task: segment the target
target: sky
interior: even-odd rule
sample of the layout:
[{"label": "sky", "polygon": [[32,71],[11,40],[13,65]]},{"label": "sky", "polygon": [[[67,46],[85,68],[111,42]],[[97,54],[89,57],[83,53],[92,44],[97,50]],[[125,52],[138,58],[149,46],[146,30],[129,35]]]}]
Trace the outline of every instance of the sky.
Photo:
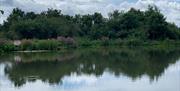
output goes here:
[{"label": "sky", "polygon": [[108,13],[113,11],[116,10],[121,10],[126,11],[133,7],[137,9],[139,9],[143,11],[147,9],[148,5],[156,5],[165,16],[168,22],[170,22],[174,23],[180,27],[180,0],[0,0],[0,9],[5,11],[4,15],[0,15],[0,23],[4,23],[3,22],[8,16],[12,11],[13,8],[17,7],[27,12],[32,11],[39,13],[48,9],[49,8],[59,9],[62,10],[62,13],[65,14],[73,15],[78,14],[93,14],[94,12],[98,12],[103,14],[104,17],[108,17]]}]

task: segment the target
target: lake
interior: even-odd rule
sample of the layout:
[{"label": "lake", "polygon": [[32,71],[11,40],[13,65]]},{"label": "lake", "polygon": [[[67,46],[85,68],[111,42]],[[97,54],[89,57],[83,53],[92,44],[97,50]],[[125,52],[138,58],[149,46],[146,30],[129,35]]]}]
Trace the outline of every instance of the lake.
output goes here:
[{"label": "lake", "polygon": [[0,91],[180,91],[180,50],[175,48],[170,48],[166,50],[153,49],[149,48],[134,48],[103,47],[99,48],[85,48],[70,50],[64,50],[57,52],[28,53],[18,53],[16,52],[12,53],[8,53],[0,55]]}]

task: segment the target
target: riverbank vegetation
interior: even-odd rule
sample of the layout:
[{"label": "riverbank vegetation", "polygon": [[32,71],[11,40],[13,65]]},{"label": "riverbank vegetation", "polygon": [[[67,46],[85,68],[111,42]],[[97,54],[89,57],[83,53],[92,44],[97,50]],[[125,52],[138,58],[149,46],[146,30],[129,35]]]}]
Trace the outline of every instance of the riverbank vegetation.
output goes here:
[{"label": "riverbank vegetation", "polygon": [[[85,46],[108,45],[126,45],[131,46],[146,45],[155,45],[160,44],[162,45],[179,44],[180,36],[180,29],[175,24],[167,22],[164,16],[157,7],[153,6],[149,6],[149,7],[146,11],[142,11],[132,8],[127,12],[115,10],[115,11],[110,13],[108,18],[102,17],[101,13],[97,13],[84,15],[77,15],[79,14],[73,16],[67,15],[62,14],[60,10],[53,9],[49,9],[46,11],[39,13],[29,12],[25,12],[17,8],[15,8],[4,23],[0,27],[0,39],[1,37],[0,46],[0,51],[23,50],[58,50],[64,47],[74,47]],[[20,40],[21,44],[17,46],[13,44],[13,40]]]},{"label": "riverbank vegetation", "polygon": [[19,45],[15,45],[12,40],[1,42],[0,49],[1,54],[2,52],[19,51],[25,51],[29,52],[35,50],[42,50],[38,52],[51,50],[52,51],[56,51],[65,49],[78,48],[87,48],[85,47],[98,48],[112,46],[116,47],[120,46],[121,47],[146,47],[152,49],[157,49],[164,50],[168,48],[175,48],[179,47],[180,43],[180,41],[171,40],[157,41],[143,41],[145,42],[138,40],[125,40],[115,39],[103,41],[101,40],[93,40],[77,38],[75,43],[69,42],[60,41],[55,39],[44,40],[34,39],[26,40],[28,39],[21,40],[21,44]]}]

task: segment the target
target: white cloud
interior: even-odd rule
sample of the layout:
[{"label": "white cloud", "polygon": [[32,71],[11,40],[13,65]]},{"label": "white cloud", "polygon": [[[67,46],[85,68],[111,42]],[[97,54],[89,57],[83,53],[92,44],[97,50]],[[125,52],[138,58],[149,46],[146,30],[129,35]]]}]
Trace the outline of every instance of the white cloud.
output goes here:
[{"label": "white cloud", "polygon": [[18,7],[26,11],[32,11],[39,12],[44,10],[48,10],[46,9],[49,8],[61,9],[64,14],[68,14],[72,15],[77,14],[91,14],[95,12],[100,12],[105,16],[107,17],[107,15],[110,11],[111,12],[116,9],[121,10],[127,10],[132,7],[134,7],[138,9],[145,10],[149,4],[154,5],[156,5],[167,18],[167,21],[172,22],[173,22],[177,25],[180,26],[180,0],[118,0],[120,1],[116,0],[0,0],[0,9],[2,9],[6,12],[5,13],[0,19],[1,19],[0,21],[2,24],[2,21],[6,19],[6,18],[10,13],[14,7]]}]

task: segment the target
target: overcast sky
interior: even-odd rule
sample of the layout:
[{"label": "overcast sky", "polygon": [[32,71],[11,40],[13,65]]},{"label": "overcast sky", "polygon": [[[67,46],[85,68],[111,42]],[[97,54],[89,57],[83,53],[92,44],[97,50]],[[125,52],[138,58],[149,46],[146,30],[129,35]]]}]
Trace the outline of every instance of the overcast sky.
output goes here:
[{"label": "overcast sky", "polygon": [[173,22],[177,25],[180,26],[180,0],[0,0],[0,9],[4,10],[5,12],[5,14],[4,15],[0,15],[0,23],[2,23],[7,17],[11,12],[13,8],[17,7],[25,11],[33,11],[38,13],[39,12],[46,10],[49,8],[61,9],[63,14],[67,14],[71,15],[78,14],[91,14],[95,12],[99,12],[103,14],[106,18],[108,13],[113,11],[114,10],[125,10],[125,11],[132,7],[143,10],[147,9],[147,7],[149,4],[154,5],[156,5],[166,17],[168,22]]}]

